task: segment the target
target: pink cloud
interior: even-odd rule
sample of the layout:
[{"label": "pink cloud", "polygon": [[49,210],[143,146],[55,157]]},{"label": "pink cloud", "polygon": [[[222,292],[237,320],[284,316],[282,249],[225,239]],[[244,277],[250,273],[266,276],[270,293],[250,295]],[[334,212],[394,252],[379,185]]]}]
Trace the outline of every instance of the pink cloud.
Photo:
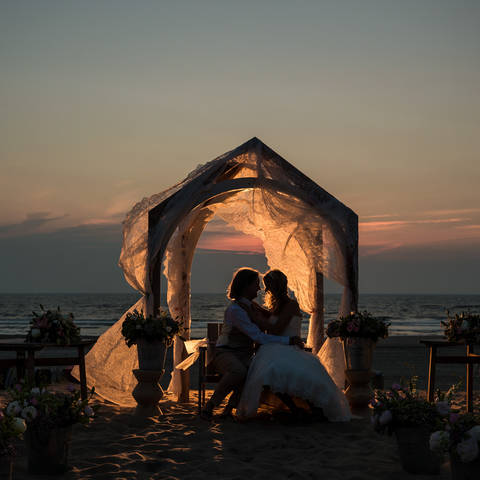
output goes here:
[{"label": "pink cloud", "polygon": [[264,254],[264,248],[261,240],[257,237],[244,235],[240,233],[233,233],[229,234],[213,234],[206,236],[202,236],[197,247],[205,250],[230,251],[246,252],[253,253]]}]

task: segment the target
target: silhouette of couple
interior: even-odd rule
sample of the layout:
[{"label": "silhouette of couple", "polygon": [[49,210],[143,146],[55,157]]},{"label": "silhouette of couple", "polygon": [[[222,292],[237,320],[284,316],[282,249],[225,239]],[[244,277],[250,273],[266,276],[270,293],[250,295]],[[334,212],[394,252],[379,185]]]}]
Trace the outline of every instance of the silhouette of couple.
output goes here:
[{"label": "silhouette of couple", "polygon": [[[348,421],[351,417],[348,403],[342,391],[338,389],[316,355],[305,351],[301,335],[302,316],[297,301],[289,296],[287,278],[280,270],[270,270],[262,277],[265,288],[265,303],[263,307],[254,301],[260,289],[261,274],[257,271],[246,267],[236,271],[228,288],[227,296],[231,301],[225,312],[221,333],[217,341],[213,360],[215,369],[222,377],[202,411],[202,417],[208,420],[213,417],[214,409],[219,406],[231,392],[229,399],[220,417],[230,417],[234,409],[239,417],[246,418],[254,416],[259,406],[261,393],[266,386],[281,399],[295,416],[303,416],[308,412],[296,406],[295,399],[300,397],[308,407],[309,413],[335,421]],[[255,344],[260,345],[255,353]]]}]

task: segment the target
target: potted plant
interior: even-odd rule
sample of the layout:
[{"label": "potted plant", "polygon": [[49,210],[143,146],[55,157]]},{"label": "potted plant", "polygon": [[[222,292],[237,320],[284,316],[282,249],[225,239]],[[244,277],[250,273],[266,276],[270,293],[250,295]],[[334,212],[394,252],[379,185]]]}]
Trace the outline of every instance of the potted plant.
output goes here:
[{"label": "potted plant", "polygon": [[451,316],[449,311],[447,309],[447,321],[442,321],[441,323],[444,329],[444,335],[447,340],[451,342],[472,344],[476,343],[480,343],[480,315],[472,314],[468,312],[464,312]]},{"label": "potted plant", "polygon": [[476,480],[480,471],[480,416],[469,413],[461,415],[457,413],[451,413],[444,421],[441,428],[430,435],[430,447],[432,451],[442,454],[448,452],[450,457],[451,471],[452,480]]},{"label": "potted plant", "polygon": [[172,345],[175,335],[181,333],[181,328],[180,323],[174,320],[164,311],[160,311],[159,316],[151,316],[145,317],[142,309],[140,312],[136,310],[127,314],[122,326],[122,333],[128,348],[135,344],[137,345],[139,364],[139,369],[144,370],[152,370],[161,371],[164,367],[166,352],[167,348]]},{"label": "potted plant", "polygon": [[32,387],[25,383],[18,383],[10,392],[11,399],[6,408],[7,413],[20,416],[26,421],[27,428],[24,435],[27,453],[28,469],[29,473],[44,473],[53,474],[65,472],[68,468],[68,455],[72,426],[77,423],[88,424],[96,412],[97,407],[88,405],[88,401],[93,396],[94,388],[90,394],[89,399],[81,400],[80,392],[72,386],[68,387],[68,392],[54,392],[38,387]]},{"label": "potted plant", "polygon": [[388,335],[388,328],[390,325],[383,320],[375,318],[367,311],[361,312],[352,312],[348,315],[332,321],[328,324],[326,332],[327,336],[332,337],[339,337],[343,340],[346,364],[347,370],[371,370],[372,355],[375,345],[379,338],[386,338]]},{"label": "potted plant", "polygon": [[16,452],[14,444],[14,440],[21,437],[26,429],[26,424],[24,419],[0,410],[0,474],[1,478],[6,478],[10,480],[13,478],[13,463]]},{"label": "potted plant", "polygon": [[62,345],[75,343],[80,341],[80,329],[73,322],[74,317],[71,312],[65,317],[58,306],[56,310],[45,310],[42,304],[40,305],[41,313],[32,312],[33,317],[30,323],[30,327],[26,337],[26,342],[49,343],[60,344]]},{"label": "potted plant", "polygon": [[388,325],[384,320],[373,317],[367,310],[362,312],[353,312],[329,323],[326,332],[328,337],[340,337],[343,341],[346,369],[345,374],[348,384],[345,393],[349,401],[352,410],[361,413],[365,411],[373,395],[370,382],[372,376],[371,367],[374,348],[378,339],[388,337]]},{"label": "potted plant", "polygon": [[436,403],[429,402],[418,393],[417,386],[417,377],[412,377],[407,388],[394,383],[389,391],[375,391],[375,399],[370,403],[373,409],[372,422],[375,430],[380,433],[395,434],[397,441],[401,461],[403,469],[409,473],[428,474],[438,474],[441,463],[441,456],[430,450],[429,445],[430,434],[439,429],[444,418],[449,415],[450,411],[449,401],[455,390],[453,386],[445,396],[437,392]]}]

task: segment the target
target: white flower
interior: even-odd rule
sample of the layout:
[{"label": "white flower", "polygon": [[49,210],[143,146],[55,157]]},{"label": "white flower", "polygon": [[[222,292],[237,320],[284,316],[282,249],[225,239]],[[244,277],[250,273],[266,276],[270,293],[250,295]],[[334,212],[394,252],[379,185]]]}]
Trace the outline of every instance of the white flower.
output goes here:
[{"label": "white flower", "polygon": [[473,438],[469,438],[461,442],[457,445],[457,452],[462,462],[466,463],[474,460],[478,457],[479,450],[477,441]]},{"label": "white flower", "polygon": [[431,434],[429,441],[430,450],[435,451],[439,451],[446,450],[448,446],[449,438],[449,433],[445,431],[436,431]]},{"label": "white flower", "polygon": [[40,388],[36,387],[35,387],[31,389],[30,393],[34,395],[40,394]]},{"label": "white flower", "polygon": [[446,401],[438,401],[436,404],[436,409],[439,414],[443,416],[447,416],[449,414],[450,410],[450,406],[448,402]]},{"label": "white flower", "polygon": [[14,432],[18,434],[21,434],[25,432],[26,428],[26,423],[24,419],[17,417],[15,417],[12,424]]},{"label": "white flower", "polygon": [[11,415],[15,415],[21,412],[22,409],[18,401],[13,401],[11,402],[10,402],[6,409],[7,414]]},{"label": "white flower", "polygon": [[85,414],[90,417],[91,417],[95,414],[94,413],[93,409],[89,406],[87,405],[84,410]]},{"label": "white flower", "polygon": [[21,415],[24,419],[29,420],[33,420],[37,415],[37,411],[35,407],[33,406],[28,406],[23,409]]},{"label": "white flower", "polygon": [[172,327],[168,326],[166,326],[166,330],[169,334],[172,330]]},{"label": "white flower", "polygon": [[391,422],[393,418],[392,414],[390,410],[383,411],[379,418],[379,424],[383,426]]},{"label": "white flower", "polygon": [[476,425],[466,432],[468,436],[474,439],[479,443],[480,443],[480,425]]}]

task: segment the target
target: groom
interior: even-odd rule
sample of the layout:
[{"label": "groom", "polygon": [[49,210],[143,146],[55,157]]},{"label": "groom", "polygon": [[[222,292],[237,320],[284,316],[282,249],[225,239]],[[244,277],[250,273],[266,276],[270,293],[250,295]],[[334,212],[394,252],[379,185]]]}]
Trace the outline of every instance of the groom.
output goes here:
[{"label": "groom", "polygon": [[266,334],[254,323],[257,305],[251,301],[256,298],[260,287],[260,275],[258,271],[247,268],[241,268],[234,275],[228,289],[227,296],[232,302],[226,310],[221,334],[217,340],[214,361],[214,367],[222,376],[213,394],[202,411],[202,417],[208,420],[212,418],[215,407],[219,406],[229,393],[233,391],[228,403],[223,412],[222,417],[230,416],[232,411],[238,404],[250,362],[254,352],[254,344],[278,343],[303,346],[302,340],[298,337],[289,337]]}]

